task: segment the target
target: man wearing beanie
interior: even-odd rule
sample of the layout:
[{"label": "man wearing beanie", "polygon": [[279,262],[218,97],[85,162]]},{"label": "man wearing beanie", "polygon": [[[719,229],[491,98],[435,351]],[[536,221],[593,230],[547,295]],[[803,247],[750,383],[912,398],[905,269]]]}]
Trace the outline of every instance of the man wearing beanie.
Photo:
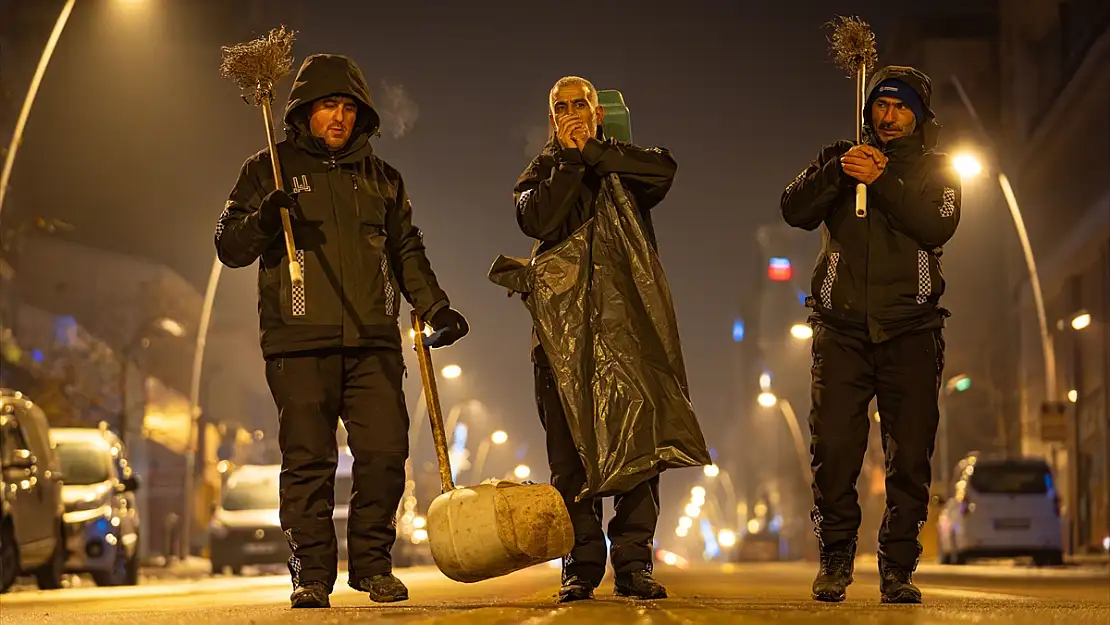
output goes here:
[{"label": "man wearing beanie", "polygon": [[[933,450],[939,421],[938,396],[944,359],[943,325],[948,313],[938,303],[946,287],[940,261],[943,245],[953,236],[960,218],[960,181],[947,156],[934,151],[938,126],[929,105],[932,84],[926,75],[910,67],[890,66],[877,71],[868,84],[863,145],[840,141],[822,149],[817,159],[787,186],[781,200],[782,217],[789,225],[811,231],[822,227],[823,243],[813,275],[809,322],[813,327],[812,405],[810,419],[814,505],[812,516],[820,550],[820,569],[811,592],[819,601],[842,601],[853,576],[856,543],[861,516],[855,488],[867,445],[870,401],[877,396],[886,462],[886,507],[879,535],[880,591],[884,603],[919,603],[922,595],[911,579],[921,552],[918,536],[927,516]],[[855,211],[855,186],[866,183],[868,212],[860,218]]]}]

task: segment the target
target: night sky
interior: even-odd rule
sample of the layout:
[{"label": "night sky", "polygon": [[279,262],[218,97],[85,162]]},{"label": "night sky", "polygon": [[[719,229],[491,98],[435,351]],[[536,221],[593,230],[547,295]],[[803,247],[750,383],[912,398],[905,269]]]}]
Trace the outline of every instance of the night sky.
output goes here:
[{"label": "night sky", "polygon": [[[472,335],[437,359],[462,365],[470,394],[481,398],[511,433],[542,446],[528,357],[530,319],[523,306],[485,278],[497,254],[526,255],[531,247],[514,220],[511,186],[545,138],[547,90],[558,77],[573,73],[622,91],[631,112],[636,143],[669,147],[679,164],[675,186],[654,215],[662,257],[673,290],[695,404],[708,439],[727,430],[731,323],[746,288],[738,267],[752,259],[755,227],[780,220],[778,203],[783,188],[825,143],[853,135],[853,85],[828,59],[823,23],[838,14],[859,14],[872,23],[880,41],[900,21],[939,3],[843,2],[616,2],[535,4],[518,2],[269,2],[257,21],[230,19],[229,2],[148,0],[147,5],[120,6],[103,0],[78,3],[43,85],[15,169],[12,202],[72,221],[81,240],[165,262],[203,290],[213,256],[212,230],[243,160],[265,144],[260,114],[240,101],[234,85],[219,76],[220,46],[246,41],[283,22],[298,30],[296,65],[310,52],[349,54],[361,65],[387,124],[375,150],[403,174],[433,265],[455,306],[470,318]],[[254,268],[225,272],[216,315],[250,333],[257,329]],[[258,353],[245,355],[241,366],[263,369]],[[16,62],[32,67],[39,48]],[[279,107],[288,93],[289,78],[279,89]],[[54,18],[46,11],[43,42]]]}]

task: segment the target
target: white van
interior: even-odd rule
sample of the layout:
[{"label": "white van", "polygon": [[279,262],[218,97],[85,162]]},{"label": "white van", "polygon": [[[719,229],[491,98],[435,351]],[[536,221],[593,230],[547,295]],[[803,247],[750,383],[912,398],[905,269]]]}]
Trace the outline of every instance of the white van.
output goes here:
[{"label": "white van", "polygon": [[963,564],[974,558],[1008,558],[1031,556],[1037,565],[1062,565],[1062,525],[1059,508],[1059,499],[1050,466],[1041,458],[1000,458],[973,453],[963,459],[957,467],[955,483],[951,485],[938,520],[938,549],[941,563]]}]

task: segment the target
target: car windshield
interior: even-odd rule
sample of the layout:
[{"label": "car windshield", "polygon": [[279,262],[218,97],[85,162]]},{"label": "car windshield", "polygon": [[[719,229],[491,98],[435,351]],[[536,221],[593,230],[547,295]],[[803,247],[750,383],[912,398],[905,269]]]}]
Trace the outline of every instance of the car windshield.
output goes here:
[{"label": "car windshield", "polygon": [[111,457],[106,447],[92,443],[74,442],[58,442],[56,448],[61,467],[64,483],[68,485],[90,485],[104,482],[111,478]]},{"label": "car windshield", "polygon": [[1005,464],[976,466],[971,478],[971,485],[976,491],[986,494],[1046,494],[1051,486],[1051,476],[1047,468],[1033,465]]},{"label": "car windshield", "polygon": [[250,476],[252,477],[233,477],[228,482],[222,505],[223,509],[229,511],[275,509],[279,507],[279,487],[277,477],[270,478]]}]

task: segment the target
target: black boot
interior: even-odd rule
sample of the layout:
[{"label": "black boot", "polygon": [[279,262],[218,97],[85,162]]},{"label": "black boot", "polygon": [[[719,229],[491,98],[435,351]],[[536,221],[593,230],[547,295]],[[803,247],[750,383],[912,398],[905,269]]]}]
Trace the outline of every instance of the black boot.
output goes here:
[{"label": "black boot", "polygon": [[645,569],[627,574],[616,574],[615,579],[615,595],[647,600],[650,599],[662,599],[667,597],[666,588],[655,580],[650,570]]},{"label": "black boot", "polygon": [[388,603],[408,600],[408,589],[400,580],[391,573],[359,579],[350,585],[357,590],[368,593],[371,600],[378,603]]},{"label": "black boot", "polygon": [[812,596],[816,601],[831,602],[840,602],[845,599],[846,589],[853,581],[854,562],[856,549],[856,543],[854,540],[846,544],[829,546],[822,549],[820,556],[820,569],[812,587]]},{"label": "black boot", "polygon": [[880,559],[879,563],[881,603],[902,604],[919,604],[923,601],[921,591],[912,582],[912,568],[899,567]]},{"label": "black boot", "polygon": [[558,596],[560,603],[566,603],[593,599],[596,585],[589,582],[583,578],[575,575],[571,575],[564,578],[562,586],[559,591]]},{"label": "black boot", "polygon": [[315,582],[310,582],[299,586],[294,590],[290,598],[291,608],[330,608],[329,592],[327,588],[323,583]]}]

